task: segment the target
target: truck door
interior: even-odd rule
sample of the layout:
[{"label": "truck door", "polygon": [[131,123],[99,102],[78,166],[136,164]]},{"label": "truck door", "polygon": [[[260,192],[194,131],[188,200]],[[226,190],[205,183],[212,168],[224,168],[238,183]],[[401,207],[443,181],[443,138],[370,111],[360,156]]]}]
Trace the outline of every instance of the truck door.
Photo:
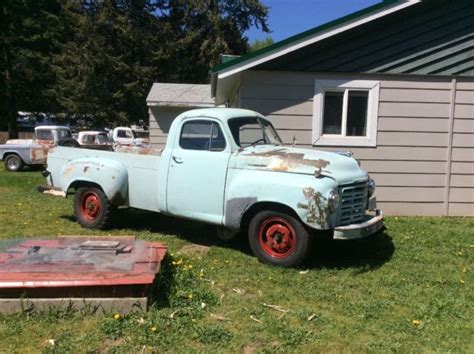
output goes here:
[{"label": "truck door", "polygon": [[227,168],[231,151],[230,145],[227,143],[222,129],[217,121],[202,119],[186,120],[182,125],[175,143],[170,160],[167,190],[167,200],[168,212],[174,215],[190,218],[217,224],[221,224],[223,216],[223,203]]}]

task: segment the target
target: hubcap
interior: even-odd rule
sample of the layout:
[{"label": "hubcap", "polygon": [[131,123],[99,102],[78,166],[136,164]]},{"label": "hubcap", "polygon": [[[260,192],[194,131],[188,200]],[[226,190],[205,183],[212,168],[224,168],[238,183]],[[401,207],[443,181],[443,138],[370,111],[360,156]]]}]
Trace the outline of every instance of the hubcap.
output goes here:
[{"label": "hubcap", "polygon": [[92,192],[88,192],[83,196],[81,206],[82,213],[86,218],[90,220],[95,219],[98,215],[100,211],[101,207],[100,199],[97,194],[96,194]]},{"label": "hubcap", "polygon": [[272,217],[265,220],[260,226],[258,234],[260,246],[262,247],[263,251],[272,257],[277,258],[284,258],[288,256],[294,251],[296,244],[296,232],[290,223],[285,219],[278,217]]},{"label": "hubcap", "polygon": [[10,169],[15,169],[19,168],[19,161],[15,158],[10,158],[8,161],[8,165]]}]

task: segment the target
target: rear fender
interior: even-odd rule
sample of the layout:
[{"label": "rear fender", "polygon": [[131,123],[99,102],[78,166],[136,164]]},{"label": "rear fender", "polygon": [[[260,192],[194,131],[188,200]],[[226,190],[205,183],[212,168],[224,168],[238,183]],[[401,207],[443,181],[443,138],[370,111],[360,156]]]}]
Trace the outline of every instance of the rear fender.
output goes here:
[{"label": "rear fender", "polygon": [[99,185],[113,205],[126,205],[128,202],[128,175],[127,168],[118,161],[100,158],[85,158],[71,161],[62,168],[60,176],[60,184],[63,191],[68,192],[71,188],[76,188],[82,184],[90,183]]}]

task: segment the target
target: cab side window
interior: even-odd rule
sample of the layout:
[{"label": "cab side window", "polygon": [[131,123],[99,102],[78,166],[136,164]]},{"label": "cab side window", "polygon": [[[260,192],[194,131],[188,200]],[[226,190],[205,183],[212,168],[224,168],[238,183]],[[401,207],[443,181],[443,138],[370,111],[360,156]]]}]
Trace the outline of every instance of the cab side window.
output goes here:
[{"label": "cab side window", "polygon": [[36,136],[38,140],[47,140],[52,141],[53,139],[52,131],[50,130],[37,130],[36,132]]},{"label": "cab side window", "polygon": [[221,129],[217,123],[209,121],[202,121],[198,120],[185,123],[182,128],[179,143],[181,148],[188,150],[218,151],[224,150],[226,146],[225,138]]}]

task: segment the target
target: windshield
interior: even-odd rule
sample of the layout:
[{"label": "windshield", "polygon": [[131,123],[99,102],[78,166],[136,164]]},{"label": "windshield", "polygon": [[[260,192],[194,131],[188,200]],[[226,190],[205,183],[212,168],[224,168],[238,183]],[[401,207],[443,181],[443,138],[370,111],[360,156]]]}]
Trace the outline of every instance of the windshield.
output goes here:
[{"label": "windshield", "polygon": [[108,139],[106,134],[104,133],[102,133],[97,135],[97,140],[98,144],[106,144],[108,143]]},{"label": "windshield", "polygon": [[233,137],[238,146],[244,147],[267,144],[278,145],[282,145],[282,142],[276,131],[269,121],[258,117],[244,117],[240,118],[229,119],[228,124]]}]

